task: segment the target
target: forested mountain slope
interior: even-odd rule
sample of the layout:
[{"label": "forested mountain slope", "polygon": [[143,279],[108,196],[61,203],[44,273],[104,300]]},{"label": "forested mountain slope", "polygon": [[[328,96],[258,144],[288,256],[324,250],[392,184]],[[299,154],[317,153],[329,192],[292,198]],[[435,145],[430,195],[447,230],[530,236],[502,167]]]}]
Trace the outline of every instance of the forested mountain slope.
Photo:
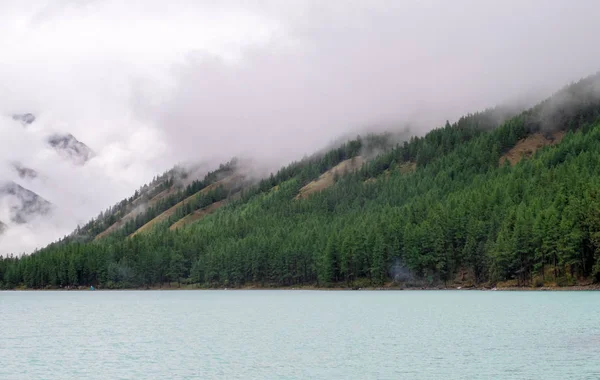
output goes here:
[{"label": "forested mountain slope", "polygon": [[[537,106],[512,117],[497,109],[462,117],[458,122],[390,147],[388,135],[355,139],[322,155],[295,163],[254,184],[243,183],[232,190],[218,186],[189,200],[190,196],[236,172],[233,165],[222,165],[225,176],[215,176],[183,192],[150,213],[146,211],[128,219],[115,233],[90,241],[117,220],[95,221],[83,228],[89,236],[85,239],[68,238],[25,257],[0,260],[0,282],[5,287],[36,287],[96,284],[105,287],[138,287],[179,281],[206,286],[288,286],[302,284],[322,286],[379,286],[392,283],[402,286],[447,284],[465,286],[509,282],[516,285],[571,284],[600,279],[600,77],[596,75],[566,87]],[[341,163],[359,156],[368,158],[357,170],[331,171],[327,185],[309,194],[301,190]],[[131,236],[136,230],[185,199],[189,199],[143,232]],[[154,196],[168,187],[168,178],[162,188],[153,190]],[[202,217],[194,220],[193,215],[210,208]]]}]

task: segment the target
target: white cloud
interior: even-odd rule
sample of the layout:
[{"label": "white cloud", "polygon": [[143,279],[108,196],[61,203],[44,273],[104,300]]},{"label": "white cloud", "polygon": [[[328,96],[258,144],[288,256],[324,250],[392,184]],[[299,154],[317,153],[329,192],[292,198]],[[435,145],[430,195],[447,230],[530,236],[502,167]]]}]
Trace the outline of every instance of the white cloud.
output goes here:
[{"label": "white cloud", "polygon": [[[175,147],[166,145],[165,136],[170,129],[160,129],[153,120],[144,118],[136,109],[140,102],[146,107],[160,106],[173,87],[172,65],[184,63],[187,55],[194,52],[220,57],[229,62],[237,61],[244,47],[265,42],[278,27],[276,23],[241,7],[225,7],[214,4],[199,6],[194,2],[181,2],[165,8],[164,2],[139,1],[135,2],[109,1],[33,1],[25,4],[13,0],[0,4],[0,153],[0,179],[14,181],[35,192],[55,205],[51,218],[39,218],[26,225],[12,225],[0,239],[0,253],[27,251],[56,239],[72,231],[78,223],[84,223],[100,211],[129,195],[137,188],[176,163],[172,153]],[[74,166],[46,144],[47,137],[54,132],[70,133],[93,149],[97,155],[84,166]],[[40,177],[32,180],[20,179],[12,167],[13,160],[40,172]],[[26,128],[10,119],[10,114],[30,111],[37,116],[37,121]],[[5,214],[1,220],[10,222]]]},{"label": "white cloud", "polygon": [[[12,228],[0,241],[0,252],[28,250],[60,237],[110,205],[131,194],[139,186],[183,159],[217,163],[242,153],[274,167],[319,148],[340,135],[375,122],[416,121],[426,129],[463,114],[516,98],[528,99],[545,95],[564,84],[596,71],[600,65],[600,51],[594,48],[600,28],[595,16],[600,7],[594,0],[550,0],[487,2],[472,0],[361,1],[265,0],[233,1],[77,0],[5,0],[0,3],[0,116],[0,179],[22,181],[6,163],[16,158],[46,176],[24,184],[58,206],[53,221]],[[55,131],[70,132],[98,154],[84,167],[74,167],[45,145],[44,137]],[[5,116],[17,112],[34,112],[39,120],[25,129]]]}]

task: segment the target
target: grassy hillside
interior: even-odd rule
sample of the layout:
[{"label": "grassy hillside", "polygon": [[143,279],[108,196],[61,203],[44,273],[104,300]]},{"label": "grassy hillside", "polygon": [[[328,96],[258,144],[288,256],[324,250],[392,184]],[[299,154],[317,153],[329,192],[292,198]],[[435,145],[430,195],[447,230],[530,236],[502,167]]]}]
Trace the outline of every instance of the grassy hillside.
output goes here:
[{"label": "grassy hillside", "polygon": [[135,233],[140,229],[145,229],[171,216],[177,208],[185,204],[192,205],[206,201],[199,199],[208,194],[208,198],[220,197],[225,199],[227,191],[236,191],[243,183],[243,178],[234,175],[235,181],[228,181],[219,192],[215,190],[217,183],[228,177],[232,177],[236,169],[237,161],[233,160],[222,165],[216,170],[209,172],[201,180],[189,178],[190,172],[183,168],[177,167],[156,178],[149,184],[142,187],[131,197],[108,209],[82,227],[79,227],[65,242],[97,240],[113,235],[124,237]]},{"label": "grassy hillside", "polygon": [[[93,284],[108,287],[150,286],[170,281],[212,286],[290,286],[294,285],[339,286],[378,286],[394,283],[401,286],[446,285],[460,286],[506,284],[530,286],[575,284],[600,280],[600,77],[596,75],[569,86],[535,107],[511,117],[498,108],[466,116],[455,123],[394,145],[386,135],[358,138],[328,152],[290,165],[253,185],[246,183],[229,190],[219,186],[201,191],[236,172],[234,165],[220,167],[224,173],[204,180],[188,190],[175,192],[170,201],[129,218],[118,231],[95,241],[65,240],[25,257],[0,260],[0,283],[9,288],[18,286],[37,287]],[[167,178],[156,188],[156,195],[170,186]],[[94,237],[113,224],[104,223]],[[142,233],[133,233],[149,223]]]}]

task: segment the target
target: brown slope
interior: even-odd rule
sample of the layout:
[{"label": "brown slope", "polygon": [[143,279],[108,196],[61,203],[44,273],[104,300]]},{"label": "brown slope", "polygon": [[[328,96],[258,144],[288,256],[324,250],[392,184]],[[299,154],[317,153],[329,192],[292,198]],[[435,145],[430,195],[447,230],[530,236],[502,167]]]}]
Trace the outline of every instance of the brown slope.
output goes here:
[{"label": "brown slope", "polygon": [[236,200],[241,198],[242,193],[238,191],[234,194],[223,200],[214,203],[202,209],[194,211],[192,214],[187,215],[169,227],[172,231],[202,219],[202,218],[213,213],[231,201]]},{"label": "brown slope", "polygon": [[101,239],[115,232],[120,228],[128,221],[134,218],[135,218],[135,216],[139,215],[139,212],[135,212],[135,209],[134,209],[122,218],[118,220],[110,226],[105,230],[98,234],[94,239],[94,241],[100,240]]},{"label": "brown slope", "polygon": [[541,133],[535,133],[517,142],[518,143],[499,159],[499,164],[503,165],[507,159],[512,167],[515,165],[523,158],[529,158],[539,149],[545,146],[554,145],[558,144],[563,138],[565,134],[563,131],[554,131],[551,135],[547,136]]},{"label": "brown slope", "polygon": [[[402,174],[406,174],[414,172],[416,169],[416,162],[407,161],[409,162],[404,162],[398,165],[391,166],[390,168],[385,170],[383,173],[384,174],[383,178],[388,179],[393,171],[397,170]],[[371,177],[364,181],[365,185],[366,184],[377,182],[378,178]]]},{"label": "brown slope", "polygon": [[98,234],[93,240],[98,240],[103,238],[111,234],[119,229],[123,226],[129,221],[133,219],[140,214],[145,211],[147,207],[152,207],[157,204],[160,200],[165,198],[177,192],[179,190],[173,186],[169,188],[164,190],[163,190],[150,199],[144,208],[140,203],[142,199],[142,195],[135,199],[132,203],[135,207],[121,218],[110,226],[104,231]]},{"label": "brown slope", "polygon": [[345,173],[357,170],[362,166],[365,161],[362,156],[357,156],[341,162],[340,163],[324,173],[316,180],[309,183],[300,189],[299,193],[294,199],[304,199],[314,193],[319,192],[333,185],[334,183],[334,177],[337,175],[342,175]]},{"label": "brown slope", "polygon": [[178,186],[170,186],[172,187],[163,190],[157,194],[153,197],[151,199],[148,204],[148,206],[152,207],[157,204],[160,200],[164,199],[174,194],[178,191],[183,189],[176,187]]},{"label": "brown slope", "polygon": [[199,220],[210,214],[214,212],[226,204],[227,200],[221,200],[210,205],[202,209],[194,211],[192,214],[187,215],[183,218],[173,224],[168,228],[172,231]]},{"label": "brown slope", "polygon": [[221,180],[214,183],[206,187],[194,194],[186,198],[182,201],[173,206],[156,217],[145,224],[129,236],[132,237],[136,235],[145,231],[149,231],[152,227],[161,222],[167,220],[170,216],[174,215],[175,211],[185,203],[189,202],[193,200],[199,195],[204,194],[210,191],[215,189],[220,186],[224,186],[226,188],[230,188],[234,184],[239,181],[243,180],[243,176],[238,174],[234,174],[226,177]]},{"label": "brown slope", "polygon": [[398,166],[400,172],[403,174],[411,173],[415,171],[417,166],[415,162],[414,162],[408,161],[410,162],[404,162]]}]

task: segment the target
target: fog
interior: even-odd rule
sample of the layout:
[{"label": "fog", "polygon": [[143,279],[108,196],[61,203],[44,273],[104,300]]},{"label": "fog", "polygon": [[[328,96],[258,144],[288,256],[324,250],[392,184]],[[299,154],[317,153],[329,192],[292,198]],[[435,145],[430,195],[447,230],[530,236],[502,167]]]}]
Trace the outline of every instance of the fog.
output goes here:
[{"label": "fog", "polygon": [[[402,128],[409,122],[417,135],[466,113],[505,103],[530,105],[568,83],[599,70],[600,51],[594,47],[600,26],[596,19],[600,6],[594,0],[470,1],[419,0],[395,1],[299,1],[147,1],[81,0],[28,1],[4,0],[0,4],[0,180],[16,181],[54,204],[53,214],[19,226],[11,224],[0,238],[0,253],[30,251],[64,235],[177,163],[190,162],[214,165],[239,155],[272,169],[317,150],[342,136],[365,131],[374,126]],[[69,132],[96,152],[96,156],[83,166],[74,165],[45,144],[45,138],[53,132]],[[40,176],[27,180],[19,178],[10,164],[16,161],[36,170]],[[38,120],[25,127],[10,118],[13,113],[33,112]],[[0,202],[0,220],[6,223],[6,211]]]}]

